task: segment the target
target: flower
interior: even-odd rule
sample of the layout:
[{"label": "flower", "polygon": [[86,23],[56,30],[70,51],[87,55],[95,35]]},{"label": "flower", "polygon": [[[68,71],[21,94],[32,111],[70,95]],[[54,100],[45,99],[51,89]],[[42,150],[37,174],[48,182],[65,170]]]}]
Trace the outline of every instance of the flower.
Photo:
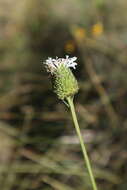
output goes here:
[{"label": "flower", "polygon": [[69,58],[68,54],[66,57],[67,58],[60,58],[56,57],[56,59],[54,59],[50,57],[44,62],[45,65],[47,69],[47,72],[50,72],[52,74],[59,68],[63,65],[64,66],[68,68],[73,67],[71,68],[75,69],[75,66],[78,64],[75,62],[77,58],[75,57]]},{"label": "flower", "polygon": [[73,33],[77,40],[81,40],[85,39],[86,35],[86,31],[85,28],[80,27],[76,27],[73,29]]},{"label": "flower", "polygon": [[103,24],[99,22],[95,24],[94,24],[92,28],[92,32],[93,36],[96,36],[94,37],[99,36],[103,33],[104,28],[103,30]]},{"label": "flower", "polygon": [[79,88],[78,85],[77,81],[70,68],[76,69],[75,68],[77,64],[76,62],[75,62],[77,58],[75,57],[69,58],[69,56],[66,56],[66,58],[60,58],[56,57],[56,59],[51,58],[49,57],[44,63],[48,73],[49,71],[52,75],[53,81],[53,85],[54,91],[58,96],[59,99],[63,100],[67,98],[67,97],[74,96],[75,93],[77,93]]},{"label": "flower", "polygon": [[72,40],[70,40],[66,42],[64,48],[67,53],[71,53],[74,52],[76,47],[74,41]]}]

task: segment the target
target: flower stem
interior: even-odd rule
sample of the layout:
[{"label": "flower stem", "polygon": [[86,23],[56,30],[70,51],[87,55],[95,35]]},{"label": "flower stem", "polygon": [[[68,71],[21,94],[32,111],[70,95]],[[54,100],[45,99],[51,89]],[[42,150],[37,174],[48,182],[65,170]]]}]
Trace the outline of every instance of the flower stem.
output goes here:
[{"label": "flower stem", "polygon": [[70,107],[71,112],[75,128],[79,139],[82,151],[84,158],[85,163],[88,170],[88,171],[90,178],[93,189],[94,190],[98,190],[97,187],[96,183],[92,170],[90,162],[86,149],[85,145],[83,141],[82,135],[81,134],[80,129],[77,118],[75,111],[74,102],[73,104],[73,99],[70,97],[68,97],[67,100]]}]

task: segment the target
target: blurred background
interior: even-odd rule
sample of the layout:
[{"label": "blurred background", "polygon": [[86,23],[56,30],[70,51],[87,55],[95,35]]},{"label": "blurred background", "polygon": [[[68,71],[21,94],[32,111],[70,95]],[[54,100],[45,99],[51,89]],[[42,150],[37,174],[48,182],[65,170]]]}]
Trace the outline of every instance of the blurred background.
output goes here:
[{"label": "blurred background", "polygon": [[50,75],[44,70],[43,61],[49,57],[54,57],[77,56],[78,66],[74,73],[79,83],[80,88],[79,92],[75,97],[75,105],[82,133],[87,146],[95,176],[100,190],[127,190],[127,120],[127,76],[126,78],[127,67],[127,0],[121,0],[38,0],[24,0],[20,1],[12,0],[0,0],[0,190],[91,190],[90,180],[86,168],[84,167],[83,158],[80,147],[73,125],[69,110],[64,103],[59,100],[53,92]]}]

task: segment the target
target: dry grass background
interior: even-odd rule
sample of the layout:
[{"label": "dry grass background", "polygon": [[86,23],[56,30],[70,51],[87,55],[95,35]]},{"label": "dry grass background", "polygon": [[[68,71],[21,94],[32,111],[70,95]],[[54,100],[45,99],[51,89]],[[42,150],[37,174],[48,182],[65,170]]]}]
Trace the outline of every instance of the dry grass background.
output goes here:
[{"label": "dry grass background", "polygon": [[0,91],[0,177],[0,190],[69,190],[75,189],[78,190],[87,190],[91,189],[87,172],[84,172],[82,157],[78,140],[73,129],[72,122],[68,110],[62,102],[60,102],[52,91],[51,86],[50,78],[44,70],[41,62],[49,56],[58,56],[62,57],[67,54],[78,57],[78,65],[77,69],[74,73],[79,81],[80,90],[75,99],[76,107],[83,136],[88,148],[97,181],[100,189],[117,190],[125,190],[127,187],[127,152],[126,148],[127,116],[126,106],[127,86],[126,72],[127,66],[127,15],[126,11],[127,7],[127,2],[124,0],[107,1],[103,0],[89,1],[64,0],[60,1],[56,0],[49,1],[43,0],[34,1],[28,0],[19,1],[11,0],[0,0]]}]

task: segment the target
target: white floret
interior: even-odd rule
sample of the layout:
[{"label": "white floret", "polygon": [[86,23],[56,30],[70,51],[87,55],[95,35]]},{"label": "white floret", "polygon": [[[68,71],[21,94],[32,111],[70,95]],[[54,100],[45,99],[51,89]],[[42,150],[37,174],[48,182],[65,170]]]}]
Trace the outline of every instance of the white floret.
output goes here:
[{"label": "white floret", "polygon": [[56,57],[56,59],[54,59],[50,57],[43,63],[47,66],[46,67],[48,72],[51,72],[51,74],[55,71],[62,65],[66,66],[67,68],[71,68],[71,66],[74,70],[77,64],[75,61],[76,61],[77,57],[68,58],[70,57],[68,56],[65,57],[67,58],[60,58]]}]

